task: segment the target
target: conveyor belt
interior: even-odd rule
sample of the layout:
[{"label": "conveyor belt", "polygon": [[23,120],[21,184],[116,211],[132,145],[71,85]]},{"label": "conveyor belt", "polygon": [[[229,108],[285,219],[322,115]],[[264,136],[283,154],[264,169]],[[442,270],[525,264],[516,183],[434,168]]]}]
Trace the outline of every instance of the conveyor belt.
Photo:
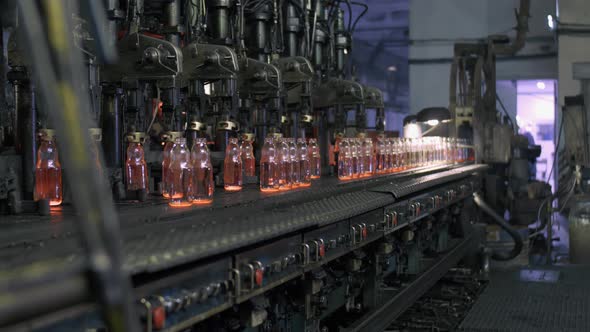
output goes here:
[{"label": "conveyor belt", "polygon": [[[142,204],[125,204],[120,206],[120,219],[124,241],[125,267],[132,273],[151,272],[218,254],[305,229],[325,225],[358,215],[395,202],[391,195],[372,191],[371,188],[396,180],[403,183],[440,169],[430,169],[345,183],[329,178],[318,180],[311,188],[273,195],[264,194],[255,188],[250,188],[238,193],[217,192],[215,202],[209,207],[178,209],[169,208],[164,201],[158,198]],[[46,259],[53,259],[80,262],[83,258],[78,244],[74,225],[75,221],[73,214],[65,209],[61,212],[49,217],[18,216],[9,218],[0,225],[0,269],[7,269]],[[452,176],[463,173],[462,168],[470,175],[473,171],[472,165],[455,168]],[[437,173],[438,178],[442,177],[446,172]]]},{"label": "conveyor belt", "polygon": [[371,189],[371,191],[379,192],[390,193],[396,198],[401,198],[414,193],[439,185],[464,178],[474,172],[481,171],[488,166],[483,165],[471,165],[438,173],[432,174],[402,182],[396,181],[392,181],[388,183]]}]

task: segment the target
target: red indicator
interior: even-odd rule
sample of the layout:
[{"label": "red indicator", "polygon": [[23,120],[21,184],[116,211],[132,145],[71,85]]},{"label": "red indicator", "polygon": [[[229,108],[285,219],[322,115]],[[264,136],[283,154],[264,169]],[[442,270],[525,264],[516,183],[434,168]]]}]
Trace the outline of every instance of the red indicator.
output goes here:
[{"label": "red indicator", "polygon": [[164,308],[163,306],[159,306],[152,309],[152,324],[154,329],[159,330],[165,328],[166,317],[166,313]]},{"label": "red indicator", "polygon": [[263,271],[261,269],[257,269],[255,272],[255,282],[257,286],[262,286],[263,280]]}]

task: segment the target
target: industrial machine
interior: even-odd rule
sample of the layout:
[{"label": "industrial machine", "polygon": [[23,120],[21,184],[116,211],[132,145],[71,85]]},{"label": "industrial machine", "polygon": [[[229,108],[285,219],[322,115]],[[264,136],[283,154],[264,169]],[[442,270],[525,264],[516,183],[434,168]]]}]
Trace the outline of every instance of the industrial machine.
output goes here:
[{"label": "industrial machine", "polygon": [[[347,57],[352,50],[351,29],[340,1],[214,0],[40,1],[27,0],[2,3],[2,85],[8,93],[0,93],[0,252],[2,256],[0,287],[5,300],[0,302],[0,327],[22,331],[382,331],[450,269],[460,262],[477,271],[486,268],[487,253],[482,248],[484,233],[475,204],[491,215],[495,214],[477,194],[489,180],[488,158],[456,158],[459,150],[446,139],[414,141],[386,139],[382,93],[351,78]],[[290,155],[290,190],[282,190],[279,169],[277,141],[303,156]],[[367,109],[376,109],[376,133],[367,131]],[[336,176],[349,159],[352,171],[348,178]],[[292,175],[310,166],[309,183]],[[300,139],[293,145],[278,138]],[[456,107],[451,116],[459,118]]]}]

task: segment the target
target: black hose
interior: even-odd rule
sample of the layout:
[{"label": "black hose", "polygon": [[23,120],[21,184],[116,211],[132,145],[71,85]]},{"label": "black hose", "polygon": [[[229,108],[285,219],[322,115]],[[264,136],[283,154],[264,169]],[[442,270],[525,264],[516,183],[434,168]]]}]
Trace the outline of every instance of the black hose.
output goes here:
[{"label": "black hose", "polygon": [[368,6],[366,4],[352,1],[351,4],[354,5],[360,6],[364,8],[363,10],[355,20],[352,26],[352,28],[350,32],[351,36],[353,34],[356,28],[356,26],[360,19],[366,14],[368,10]]},{"label": "black hose", "polygon": [[345,0],[346,6],[347,4],[348,12],[348,26],[347,31],[350,33],[352,26],[352,8],[350,0]]},{"label": "black hose", "polygon": [[478,193],[473,193],[475,204],[484,212],[491,217],[492,221],[498,225],[503,229],[513,238],[514,242],[514,246],[511,251],[507,252],[500,252],[494,251],[492,255],[492,259],[500,261],[507,261],[515,258],[521,253],[523,246],[523,240],[521,234],[508,224],[506,220],[497,214],[482,198]]}]

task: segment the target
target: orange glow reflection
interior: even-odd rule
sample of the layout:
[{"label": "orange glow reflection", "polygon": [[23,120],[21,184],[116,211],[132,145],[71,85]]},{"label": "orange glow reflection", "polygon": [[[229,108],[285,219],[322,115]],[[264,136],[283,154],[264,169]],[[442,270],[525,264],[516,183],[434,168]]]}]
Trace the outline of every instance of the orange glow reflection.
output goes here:
[{"label": "orange glow reflection", "polygon": [[176,208],[185,207],[189,207],[193,204],[191,202],[185,201],[171,201],[170,203],[169,201],[169,206]]},{"label": "orange glow reflection", "polygon": [[214,201],[211,199],[209,200],[194,200],[193,199],[192,204],[197,205],[207,205],[212,203]]}]

